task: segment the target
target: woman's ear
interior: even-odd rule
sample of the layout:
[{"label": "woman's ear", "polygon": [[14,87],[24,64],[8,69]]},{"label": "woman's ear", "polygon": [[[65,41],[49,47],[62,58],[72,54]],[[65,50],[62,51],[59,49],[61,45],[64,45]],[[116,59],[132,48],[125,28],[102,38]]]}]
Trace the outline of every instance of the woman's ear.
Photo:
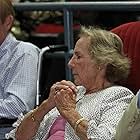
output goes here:
[{"label": "woman's ear", "polygon": [[98,66],[98,70],[102,76],[105,76],[106,74],[107,64],[101,64]]},{"label": "woman's ear", "polygon": [[8,15],[5,19],[4,24],[6,30],[9,31],[10,30],[12,26],[14,21],[14,17],[12,15]]},{"label": "woman's ear", "polygon": [[108,64],[100,64],[98,67],[98,69],[99,71],[105,69],[106,69],[107,65]]}]

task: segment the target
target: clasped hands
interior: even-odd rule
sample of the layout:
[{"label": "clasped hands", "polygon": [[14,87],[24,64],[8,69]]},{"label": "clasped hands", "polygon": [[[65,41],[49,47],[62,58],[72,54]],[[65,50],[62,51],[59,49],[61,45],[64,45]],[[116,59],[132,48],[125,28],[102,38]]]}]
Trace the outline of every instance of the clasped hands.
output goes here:
[{"label": "clasped hands", "polygon": [[50,90],[50,94],[48,99],[48,103],[49,101],[52,105],[52,109],[54,107],[58,107],[57,108],[62,116],[65,115],[64,112],[69,111],[76,108],[76,96],[77,88],[75,84],[70,81],[63,80],[54,84],[53,85]]}]

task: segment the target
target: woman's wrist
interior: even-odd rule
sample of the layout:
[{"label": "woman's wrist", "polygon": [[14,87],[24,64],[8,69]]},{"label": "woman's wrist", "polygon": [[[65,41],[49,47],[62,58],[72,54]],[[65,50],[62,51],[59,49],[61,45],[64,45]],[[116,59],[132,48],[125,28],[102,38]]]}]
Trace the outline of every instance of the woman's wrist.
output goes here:
[{"label": "woman's wrist", "polygon": [[41,120],[38,120],[34,114],[34,111],[36,110],[32,110],[31,113],[31,120],[36,123],[40,124]]},{"label": "woman's wrist", "polygon": [[33,110],[32,109],[30,116],[31,114],[31,120],[36,123],[40,123],[43,119],[46,114],[50,111],[47,101],[46,99],[43,103],[42,101],[42,104],[38,107]]},{"label": "woman's wrist", "polygon": [[64,110],[63,115],[61,114],[73,127],[74,128],[77,121],[78,120],[82,118],[82,117],[74,108],[73,110],[65,111]]},{"label": "woman's wrist", "polygon": [[83,117],[75,110],[68,110],[70,111],[65,111],[64,115],[65,114],[64,116],[63,116],[73,128],[75,132],[75,134],[77,134],[80,138],[81,139],[87,140],[87,133],[88,123],[87,119]]},{"label": "woman's wrist", "polygon": [[77,133],[77,129],[81,122],[82,124],[82,121],[85,121],[85,118],[81,117],[83,118],[78,119],[75,124],[74,126],[74,130],[76,134]]},{"label": "woman's wrist", "polygon": [[42,110],[45,110],[45,114],[52,110],[55,106],[54,101],[54,99],[52,102],[52,100],[48,98],[47,100],[43,101],[43,102],[40,107],[44,109]]}]

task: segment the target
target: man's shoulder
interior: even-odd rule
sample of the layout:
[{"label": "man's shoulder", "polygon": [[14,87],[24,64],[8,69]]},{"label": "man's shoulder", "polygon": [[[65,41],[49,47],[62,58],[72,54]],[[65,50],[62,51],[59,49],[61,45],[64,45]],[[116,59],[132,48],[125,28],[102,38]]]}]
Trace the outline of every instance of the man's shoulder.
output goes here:
[{"label": "man's shoulder", "polygon": [[18,41],[20,42],[17,44],[16,50],[18,54],[34,54],[34,53],[38,55],[40,51],[40,49],[35,45],[29,42],[22,41]]},{"label": "man's shoulder", "polygon": [[20,41],[18,45],[20,48],[27,50],[39,50],[37,51],[41,50],[34,44],[30,42]]}]

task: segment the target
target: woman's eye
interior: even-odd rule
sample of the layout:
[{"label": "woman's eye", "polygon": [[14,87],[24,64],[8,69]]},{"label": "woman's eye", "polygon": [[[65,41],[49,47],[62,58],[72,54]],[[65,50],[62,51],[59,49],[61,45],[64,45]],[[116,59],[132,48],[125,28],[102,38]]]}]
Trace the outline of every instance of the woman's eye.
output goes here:
[{"label": "woman's eye", "polygon": [[81,57],[82,56],[77,56],[77,59],[80,59]]}]

